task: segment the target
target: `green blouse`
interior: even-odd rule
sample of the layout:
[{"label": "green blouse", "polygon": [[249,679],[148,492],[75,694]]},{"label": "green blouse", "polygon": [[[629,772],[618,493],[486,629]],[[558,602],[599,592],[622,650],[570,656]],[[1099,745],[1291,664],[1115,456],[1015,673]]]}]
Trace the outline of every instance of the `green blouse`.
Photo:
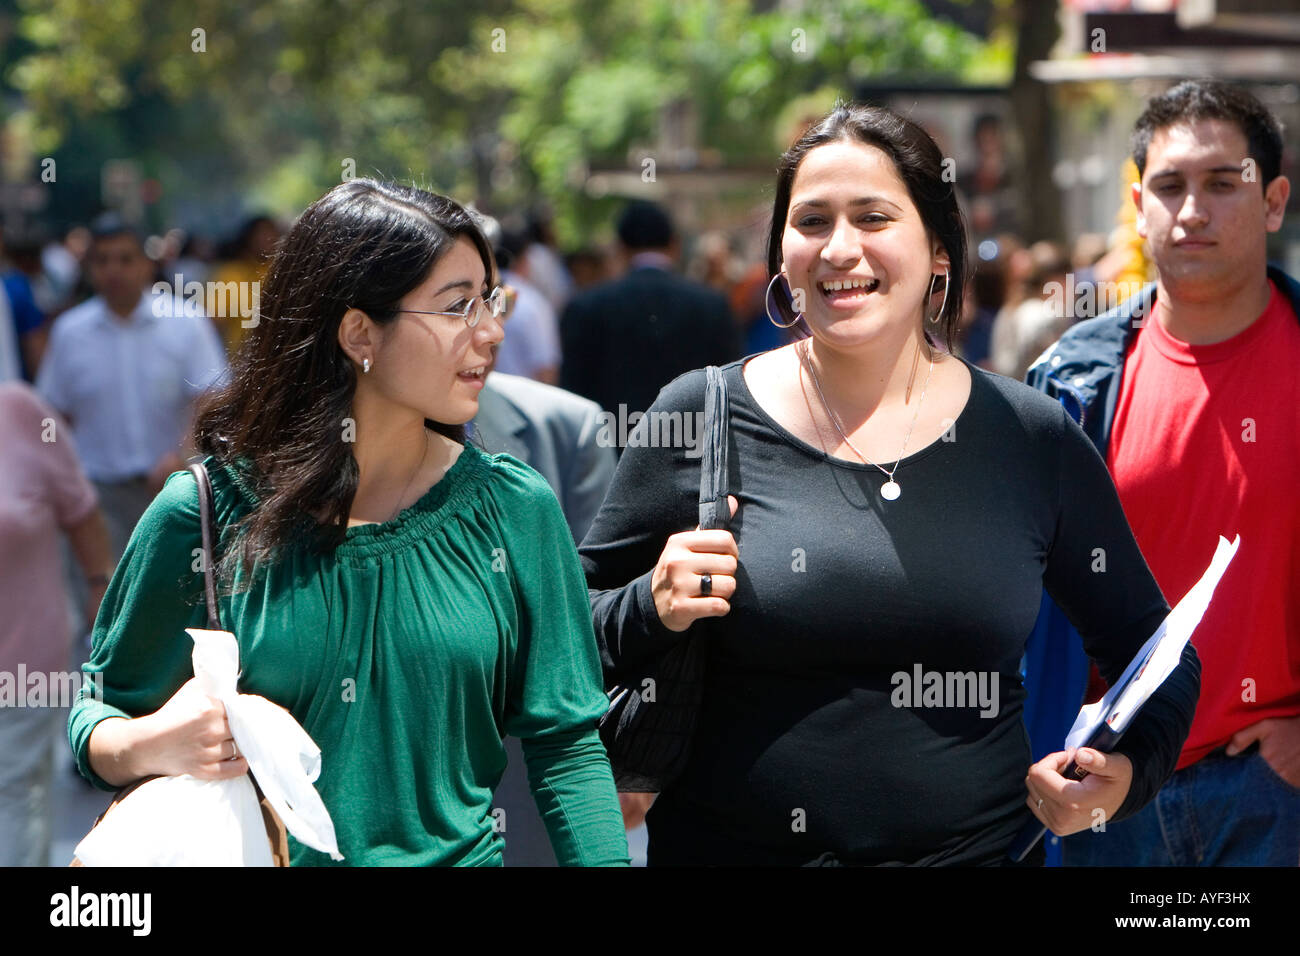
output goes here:
[{"label": "green blouse", "polygon": [[[609,763],[594,725],[606,706],[586,586],[567,525],[553,493],[539,475],[508,454],[488,455],[468,444],[441,481],[391,522],[349,528],[344,543],[328,557],[306,547],[294,547],[252,579],[237,575],[231,595],[220,598],[223,624],[240,642],[241,692],[262,695],[288,709],[322,749],[322,771],[316,785],[333,820],[345,865],[500,865],[510,822],[492,811],[492,794],[506,767],[505,734],[520,737],[532,790],[561,865],[626,865],[628,849]],[[174,473],[139,522],[106,594],[96,623],[92,656],[82,670],[102,684],[102,702],[84,690],[70,714],[69,735],[80,771],[99,787],[113,789],[88,767],[88,740],[97,722],[155,712],[192,675],[192,642],[183,628],[204,625],[197,489],[190,473]],[[218,524],[227,529],[255,500],[237,472],[209,461]],[[331,864],[330,858],[290,839],[292,865]]]}]

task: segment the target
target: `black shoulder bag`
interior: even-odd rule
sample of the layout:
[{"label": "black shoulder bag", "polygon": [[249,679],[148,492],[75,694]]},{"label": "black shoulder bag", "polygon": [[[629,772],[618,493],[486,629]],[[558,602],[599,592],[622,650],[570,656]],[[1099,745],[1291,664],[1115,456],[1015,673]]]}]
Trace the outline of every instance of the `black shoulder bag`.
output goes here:
[{"label": "black shoulder bag", "polygon": [[[688,761],[703,690],[705,651],[700,637],[687,634],[673,647],[647,666],[640,686],[618,685],[608,691],[610,706],[598,725],[600,735],[608,753],[619,792],[659,792],[679,776]],[[708,366],[704,413],[699,500],[699,527],[704,530],[727,528],[730,516],[728,501],[728,400],[725,380],[718,366]]]}]

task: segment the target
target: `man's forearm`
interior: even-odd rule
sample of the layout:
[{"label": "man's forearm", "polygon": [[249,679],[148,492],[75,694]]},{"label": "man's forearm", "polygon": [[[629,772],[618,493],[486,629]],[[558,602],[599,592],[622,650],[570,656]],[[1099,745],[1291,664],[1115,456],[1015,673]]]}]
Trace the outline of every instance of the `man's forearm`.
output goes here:
[{"label": "man's forearm", "polygon": [[76,560],[88,584],[88,599],[86,605],[87,627],[91,629],[106,590],[112,570],[112,559],[108,529],[101,510],[97,506],[83,521],[68,530],[68,538]]},{"label": "man's forearm", "polygon": [[111,569],[111,559],[108,530],[101,510],[97,506],[83,521],[69,529],[68,535],[77,563],[88,580],[93,581],[96,577],[107,574]]},{"label": "man's forearm", "polygon": [[21,337],[20,346],[25,364],[30,374],[34,377],[38,370],[48,342],[48,323],[28,332]]}]

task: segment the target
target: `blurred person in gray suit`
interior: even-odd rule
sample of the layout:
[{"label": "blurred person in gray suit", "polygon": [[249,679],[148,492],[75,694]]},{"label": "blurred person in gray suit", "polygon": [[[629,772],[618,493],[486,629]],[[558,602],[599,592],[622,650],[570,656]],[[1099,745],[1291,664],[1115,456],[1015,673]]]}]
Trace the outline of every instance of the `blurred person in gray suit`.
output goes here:
[{"label": "blurred person in gray suit", "polygon": [[473,437],[488,453],[507,452],[542,474],[560,502],[576,544],[581,541],[600,506],[617,464],[614,447],[596,442],[601,425],[601,409],[596,403],[559,388],[522,377],[491,370],[479,397],[479,411],[473,422]]},{"label": "blurred person in gray suit", "polygon": [[[603,501],[616,467],[617,456],[614,447],[598,443],[602,410],[594,401],[528,378],[494,371],[497,347],[493,349],[493,364],[485,372],[485,384],[479,395],[479,411],[467,428],[467,438],[489,453],[508,452],[544,476],[561,505],[576,544],[581,541]],[[520,745],[514,737],[506,738],[507,769],[495,792],[494,806],[504,811],[505,864],[509,866],[555,866],[556,861],[546,832],[531,795]],[[507,254],[500,248],[502,232],[495,220],[482,216],[479,223],[501,261]],[[510,335],[509,318],[515,299],[508,291],[505,332]]]}]

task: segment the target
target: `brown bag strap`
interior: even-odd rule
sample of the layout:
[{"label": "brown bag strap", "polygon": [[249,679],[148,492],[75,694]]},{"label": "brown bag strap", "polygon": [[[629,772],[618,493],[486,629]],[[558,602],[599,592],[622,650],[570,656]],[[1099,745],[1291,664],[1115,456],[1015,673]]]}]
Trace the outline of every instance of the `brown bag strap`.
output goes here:
[{"label": "brown bag strap", "polygon": [[199,532],[203,542],[203,590],[208,606],[208,631],[225,631],[221,624],[221,607],[217,605],[217,581],[213,569],[212,527],[217,523],[216,509],[212,506],[212,480],[208,476],[208,471],[201,462],[190,465],[190,472],[194,477],[195,484],[199,484]]},{"label": "brown bag strap", "polygon": [[196,463],[189,466],[189,470],[194,476],[198,490],[200,517],[202,564],[204,579],[207,614],[207,628],[211,630],[223,630],[217,598],[214,565],[214,540],[215,512],[210,478],[203,463]]},{"label": "brown bag strap", "polygon": [[[202,556],[207,614],[207,627],[212,630],[223,630],[216,590],[214,533],[216,518],[210,477],[203,463],[196,463],[189,467],[195,478],[199,494]],[[260,804],[264,823],[276,866],[289,866],[289,856],[286,828],[250,770],[248,775]]]}]

